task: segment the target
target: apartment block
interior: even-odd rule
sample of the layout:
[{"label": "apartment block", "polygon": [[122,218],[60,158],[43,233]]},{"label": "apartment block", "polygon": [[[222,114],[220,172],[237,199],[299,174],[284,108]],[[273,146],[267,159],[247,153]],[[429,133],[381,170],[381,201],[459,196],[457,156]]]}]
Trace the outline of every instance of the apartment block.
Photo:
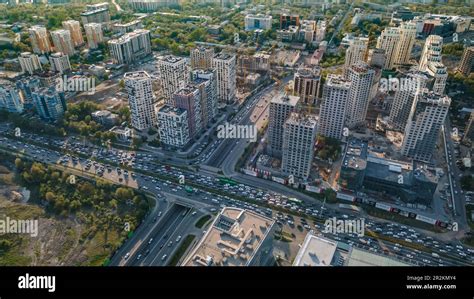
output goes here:
[{"label": "apartment block", "polygon": [[351,85],[346,110],[346,123],[349,128],[353,128],[364,124],[370,99],[371,90],[376,72],[365,63],[360,61],[348,68],[348,73],[347,78],[351,81]]},{"label": "apartment block", "polygon": [[245,26],[245,30],[247,31],[256,30],[254,29],[270,30],[272,27],[272,16],[268,15],[257,14],[257,15],[250,14],[245,16],[244,20]]},{"label": "apartment block", "polygon": [[219,103],[224,104],[230,104],[234,103],[236,94],[236,56],[231,54],[224,53],[220,53],[215,55],[213,59],[213,66],[216,70],[217,78],[217,89],[218,99]]},{"label": "apartment block", "polygon": [[301,102],[307,104],[312,105],[316,105],[319,93],[320,86],[321,82],[321,70],[318,66],[314,68],[300,68],[295,72],[294,76],[294,80],[293,95],[300,97]]},{"label": "apartment block", "polygon": [[68,55],[61,52],[57,52],[52,54],[49,56],[49,61],[51,66],[51,70],[58,73],[62,74],[72,69],[71,68],[71,67]]},{"label": "apartment block", "polygon": [[212,61],[214,54],[214,49],[209,47],[200,46],[191,50],[190,56],[190,60],[191,68],[194,69],[207,69],[212,68]]},{"label": "apartment block", "polygon": [[80,46],[84,44],[84,41],[80,24],[80,22],[75,20],[68,20],[62,22],[63,28],[69,31],[73,42],[73,45],[76,47]]},{"label": "apartment block", "polygon": [[64,95],[62,92],[58,92],[54,87],[45,87],[37,90],[32,93],[33,102],[36,108],[37,112],[41,118],[50,121],[56,121],[63,115],[67,108]]},{"label": "apartment block", "polygon": [[395,93],[394,98],[390,112],[389,119],[389,123],[393,128],[397,130],[404,131],[410,116],[411,109],[415,100],[416,94],[425,88],[430,78],[424,73],[418,71],[414,71],[408,73],[404,75],[410,84],[406,84],[400,87]]},{"label": "apartment block", "polygon": [[442,57],[443,37],[436,35],[431,35],[425,40],[425,44],[421,56],[419,64],[419,71],[427,71],[429,63],[442,63]]},{"label": "apartment block", "polygon": [[189,80],[188,70],[188,66],[187,62],[185,58],[171,55],[165,55],[157,58],[156,63],[156,67],[158,76],[161,81],[162,86],[162,90],[165,101],[165,103],[173,106],[174,104],[172,95],[180,88],[185,86]]},{"label": "apartment block", "polygon": [[102,29],[102,25],[99,23],[89,23],[84,25],[84,27],[89,48],[94,49],[98,48],[99,44],[104,42],[103,32]]},{"label": "apartment block", "polygon": [[474,64],[474,46],[470,46],[472,47],[466,47],[464,50],[462,58],[458,68],[460,72],[466,76],[468,76],[471,72],[473,68]]},{"label": "apartment block", "polygon": [[451,98],[432,92],[427,89],[423,89],[417,96],[411,110],[408,123],[405,130],[402,148],[402,154],[415,160],[425,162],[430,162],[433,152],[435,149],[439,134],[448,112],[451,101]]},{"label": "apartment block", "polygon": [[173,148],[182,148],[190,142],[190,138],[188,124],[187,112],[185,109],[174,107],[168,105],[164,105],[159,109],[157,114],[158,124],[158,129],[161,142],[166,146]]},{"label": "apartment block", "polygon": [[111,55],[115,62],[121,64],[130,64],[149,55],[152,52],[151,47],[150,32],[149,30],[139,29],[124,35],[118,39],[112,40],[108,42],[110,49]]},{"label": "apartment block", "polygon": [[80,14],[83,25],[91,23],[101,23],[105,26],[108,26],[108,23],[112,20],[110,19],[109,4],[106,2],[102,3],[88,5],[86,6],[86,10]]},{"label": "apartment block", "polygon": [[201,100],[201,96],[200,89],[195,86],[191,84],[187,84],[186,86],[179,89],[173,94],[173,100],[175,107],[185,109],[187,113],[189,136],[192,139],[198,136],[198,135],[202,130],[202,117]]},{"label": "apartment block", "polygon": [[398,47],[398,43],[400,39],[400,31],[398,27],[386,27],[381,33],[377,40],[376,48],[381,49],[385,51],[386,59],[384,69],[391,69],[395,66],[396,58],[397,57],[396,52]]},{"label": "apartment block", "polygon": [[283,128],[286,121],[292,112],[294,112],[300,99],[298,96],[293,96],[279,95],[271,99],[269,110],[268,138],[268,150],[271,155],[275,157],[281,157],[282,153],[283,139]]},{"label": "apartment block", "polygon": [[355,37],[350,40],[348,49],[346,51],[344,69],[344,73],[346,77],[349,69],[352,65],[360,61],[365,62],[368,54],[368,45],[369,41],[368,37]]},{"label": "apartment block", "polygon": [[24,107],[23,102],[20,96],[20,91],[16,87],[16,86],[11,83],[4,80],[0,79],[0,110],[5,110],[11,113],[21,113],[24,111]]},{"label": "apartment block", "polygon": [[128,95],[129,105],[131,113],[131,123],[134,128],[138,130],[146,130],[156,126],[157,122],[154,104],[154,100],[152,84],[152,80],[149,74],[144,71],[137,71],[137,72],[124,73],[125,90],[126,89]]},{"label": "apartment block", "polygon": [[197,69],[192,71],[191,76],[191,83],[195,86],[200,90],[201,100],[202,123],[203,127],[212,125],[212,121],[216,119],[218,111],[217,106],[217,92],[216,71],[213,69]]},{"label": "apartment block", "polygon": [[282,158],[282,164],[281,169],[284,174],[289,175],[305,180],[309,177],[314,155],[314,147],[316,139],[317,129],[317,125],[318,125],[316,116],[292,112],[284,124],[283,135]]},{"label": "apartment block", "polygon": [[351,82],[341,76],[335,75],[329,75],[323,87],[322,101],[319,118],[319,133],[320,135],[337,139],[341,139],[343,135],[347,103],[348,102]]},{"label": "apartment block", "polygon": [[56,52],[61,52],[69,56],[75,55],[74,54],[74,47],[70,32],[68,30],[60,29],[59,30],[51,31],[51,36],[54,46]]},{"label": "apartment block", "polygon": [[36,26],[32,26],[29,30],[29,34],[30,40],[33,50],[34,53],[39,54],[43,54],[48,53],[52,51],[52,46],[50,42],[48,32],[46,28],[42,26],[34,25]]},{"label": "apartment block", "polygon": [[36,70],[42,71],[42,66],[37,55],[29,52],[22,52],[18,58],[23,73],[27,73],[31,76]]}]

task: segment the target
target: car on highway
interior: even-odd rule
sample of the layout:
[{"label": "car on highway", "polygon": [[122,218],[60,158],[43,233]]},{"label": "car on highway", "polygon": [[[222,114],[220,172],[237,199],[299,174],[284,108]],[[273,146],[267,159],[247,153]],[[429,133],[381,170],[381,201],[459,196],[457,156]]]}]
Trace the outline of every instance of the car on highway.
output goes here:
[{"label": "car on highway", "polygon": [[167,254],[165,254],[163,255],[161,260],[163,261],[167,258]]},{"label": "car on highway", "polygon": [[124,257],[125,260],[129,258],[130,254],[130,252],[127,252]]}]

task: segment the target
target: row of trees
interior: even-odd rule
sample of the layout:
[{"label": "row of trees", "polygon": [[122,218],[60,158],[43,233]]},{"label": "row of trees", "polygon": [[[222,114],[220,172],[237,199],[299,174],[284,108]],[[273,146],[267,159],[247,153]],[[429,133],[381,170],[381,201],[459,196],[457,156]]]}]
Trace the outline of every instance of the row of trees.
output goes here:
[{"label": "row of trees", "polygon": [[[102,106],[90,101],[86,101],[75,104],[68,104],[68,109],[65,113],[62,120],[60,122],[66,131],[79,134],[90,139],[94,142],[101,143],[109,140],[113,143],[116,139],[116,135],[112,132],[106,131],[102,125],[94,121],[91,116],[92,112],[102,109]],[[127,106],[118,111],[120,119],[123,121],[128,121],[130,117],[130,112]]]},{"label": "row of trees", "polygon": [[14,126],[26,131],[33,131],[37,133],[55,136],[63,136],[67,133],[63,128],[59,128],[52,125],[46,123],[37,119],[32,119],[19,115],[15,113],[9,113],[8,111],[0,109],[0,122],[4,122],[2,121],[13,123]]}]

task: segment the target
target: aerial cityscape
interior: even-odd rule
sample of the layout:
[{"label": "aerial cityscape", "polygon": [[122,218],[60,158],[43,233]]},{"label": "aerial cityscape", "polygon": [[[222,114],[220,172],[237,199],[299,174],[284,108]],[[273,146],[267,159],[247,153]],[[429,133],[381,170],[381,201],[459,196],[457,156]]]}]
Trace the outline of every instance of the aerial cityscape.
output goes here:
[{"label": "aerial cityscape", "polygon": [[312,266],[316,267],[391,266],[425,267],[474,266],[474,180],[472,168],[474,149],[474,0],[115,0],[0,0],[0,205],[0,266]]}]

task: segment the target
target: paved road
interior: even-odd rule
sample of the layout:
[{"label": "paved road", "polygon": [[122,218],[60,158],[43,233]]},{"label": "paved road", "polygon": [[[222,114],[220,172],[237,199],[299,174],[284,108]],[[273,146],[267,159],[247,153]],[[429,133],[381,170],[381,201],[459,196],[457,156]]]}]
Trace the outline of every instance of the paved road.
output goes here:
[{"label": "paved road", "polygon": [[137,244],[139,247],[135,252],[127,261],[125,265],[129,266],[146,265],[152,265],[155,260],[166,262],[166,260],[161,260],[164,253],[167,248],[168,241],[173,239],[169,238],[175,230],[181,225],[184,219],[183,215],[187,215],[191,208],[176,204],[173,204],[165,214],[161,216],[159,221],[150,234],[148,238]]},{"label": "paved road", "polygon": [[328,43],[328,46],[331,47],[332,45],[333,40],[343,27],[344,23],[349,15],[352,11],[353,5],[354,5],[354,1],[352,1],[352,2],[349,9],[346,12],[342,19],[339,23],[338,26],[333,33],[332,37],[331,38]]},{"label": "paved road", "polygon": [[448,176],[450,187],[451,192],[451,196],[453,200],[453,208],[455,212],[455,217],[459,224],[459,229],[462,230],[468,228],[466,216],[465,201],[465,197],[461,188],[460,181],[460,176],[462,173],[458,168],[455,163],[456,159],[454,146],[453,141],[451,137],[452,130],[449,120],[447,120],[444,127],[443,134],[443,139],[445,146],[446,151],[447,149],[446,155],[448,171]]},{"label": "paved road", "polygon": [[[170,188],[179,188],[179,186],[166,186],[164,181],[153,182],[152,178],[138,174],[137,173],[136,178],[130,178],[121,182],[117,180],[117,175],[113,169],[113,171],[104,173],[104,178],[106,179],[115,180],[112,182],[119,184],[124,184],[135,188],[139,187],[146,188],[158,196],[163,193],[164,197],[169,197],[175,194],[183,194],[183,196],[177,195],[184,201],[189,201],[197,205],[202,205],[202,209],[206,209],[206,207],[211,206],[219,207],[224,206],[235,206],[248,209],[251,208],[255,210],[258,206],[256,205],[251,206],[251,205],[234,200],[226,199],[225,203],[222,198],[215,203],[204,193],[198,195],[194,195],[190,197],[184,195],[182,190],[179,190],[171,192]],[[63,155],[63,154],[50,150],[41,149],[40,147],[30,145],[29,147],[24,149],[25,153],[31,156],[35,155],[37,161],[53,163],[59,160]],[[2,146],[6,145],[14,152],[18,151],[20,147],[25,147],[26,145],[18,141],[9,140],[3,139]],[[142,242],[148,238],[145,235],[141,236],[138,230],[151,231],[146,224],[139,227],[136,234]],[[453,263],[458,264],[460,263],[459,256],[455,259],[446,256],[442,258],[446,261],[444,264]],[[270,181],[265,181],[254,178],[249,178],[253,184],[258,184],[257,188],[261,190],[263,186],[261,183]],[[68,167],[76,167],[76,169],[80,168],[79,164],[85,162],[79,158],[79,161],[75,163],[69,162]],[[83,171],[81,175],[91,175],[96,172],[92,168],[89,172]],[[378,219],[377,225],[384,227],[384,223],[388,223],[386,221]],[[328,209],[328,217],[332,217],[333,212],[337,213],[337,211],[331,210]],[[158,182],[163,189],[167,190],[154,190],[154,186],[156,189]],[[294,191],[280,184],[279,187],[292,191]],[[299,198],[303,197],[309,199],[306,195],[300,194]],[[131,248],[140,247],[135,243]],[[358,215],[355,217],[366,217],[366,215]],[[444,244],[440,243],[440,248],[444,248]],[[413,253],[411,248],[406,248],[407,250]],[[403,231],[407,228],[403,228],[396,231]],[[434,247],[429,248],[433,250],[439,250]],[[119,258],[123,254],[116,254]],[[81,174],[81,172],[77,169],[77,173]],[[356,242],[358,240],[352,240],[352,242]],[[381,233],[384,233],[382,229]],[[184,238],[184,233],[182,235]]]}]

